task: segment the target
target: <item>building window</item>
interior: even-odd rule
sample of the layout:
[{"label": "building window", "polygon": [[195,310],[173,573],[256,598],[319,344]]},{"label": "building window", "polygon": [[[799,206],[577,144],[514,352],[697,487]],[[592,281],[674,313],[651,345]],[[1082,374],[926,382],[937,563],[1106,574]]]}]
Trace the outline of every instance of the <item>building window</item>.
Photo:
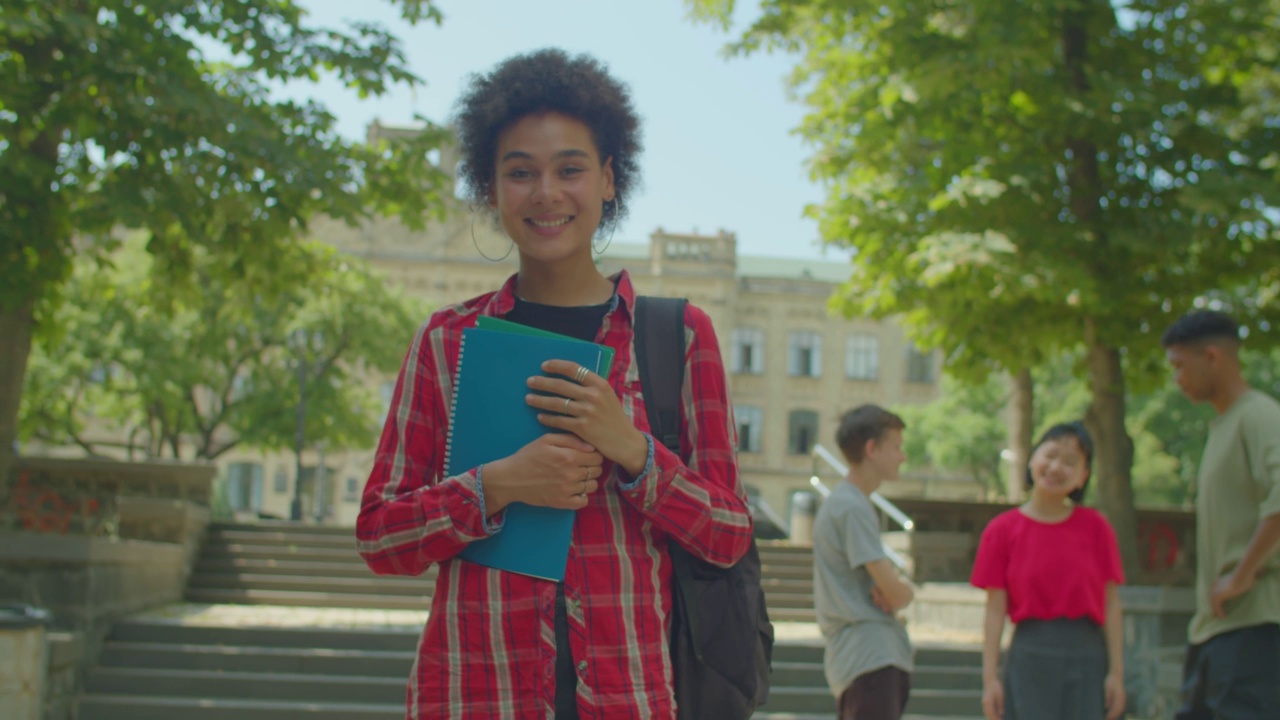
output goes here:
[{"label": "building window", "polygon": [[759,407],[743,405],[734,407],[734,414],[738,437],[738,449],[742,452],[761,452],[762,412]]},{"label": "building window", "polygon": [[845,372],[847,379],[870,381],[877,380],[879,371],[879,339],[874,335],[862,333],[851,335],[846,342]]},{"label": "building window", "polygon": [[818,413],[811,410],[795,410],[790,413],[789,420],[789,453],[795,455],[807,455],[812,449],[818,434]]},{"label": "building window", "polygon": [[381,383],[380,388],[380,397],[384,416],[389,413],[394,394],[395,386],[395,382],[390,381]]},{"label": "building window", "polygon": [[232,510],[257,512],[262,508],[263,474],[262,464],[241,462],[229,464],[227,470],[227,481],[228,501]]},{"label": "building window", "polygon": [[906,381],[913,383],[934,383],[934,358],[932,352],[923,353],[909,342],[906,353]]},{"label": "building window", "polygon": [[351,477],[346,480],[346,486],[345,499],[348,501],[354,501],[359,499],[360,491],[359,482],[358,478]]},{"label": "building window", "polygon": [[736,373],[763,374],[764,370],[764,332],[757,328],[736,328],[732,334],[732,345],[731,372]]},{"label": "building window", "polygon": [[288,490],[288,472],[282,467],[278,467],[274,474],[273,485],[273,489],[276,494],[287,494]]},{"label": "building window", "polygon": [[822,338],[818,333],[810,331],[797,331],[790,334],[789,351],[789,372],[790,376],[809,377],[819,377],[821,373],[821,364]]}]

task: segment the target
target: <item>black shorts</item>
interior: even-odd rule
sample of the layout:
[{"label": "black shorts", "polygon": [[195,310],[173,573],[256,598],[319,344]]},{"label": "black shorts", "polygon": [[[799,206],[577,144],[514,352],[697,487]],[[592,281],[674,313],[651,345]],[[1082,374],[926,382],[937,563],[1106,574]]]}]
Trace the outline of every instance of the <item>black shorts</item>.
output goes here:
[{"label": "black shorts", "polygon": [[1280,624],[1270,623],[1233,630],[1213,637],[1203,643],[1189,647],[1184,668],[1181,706],[1175,716],[1176,720],[1275,720],[1280,717]]}]

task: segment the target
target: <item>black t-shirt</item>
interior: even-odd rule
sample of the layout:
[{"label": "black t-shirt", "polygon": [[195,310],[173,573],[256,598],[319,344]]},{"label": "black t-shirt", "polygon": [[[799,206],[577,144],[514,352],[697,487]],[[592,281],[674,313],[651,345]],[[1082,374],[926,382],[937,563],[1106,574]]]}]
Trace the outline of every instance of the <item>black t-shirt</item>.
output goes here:
[{"label": "black t-shirt", "polygon": [[517,296],[514,308],[505,316],[506,320],[524,325],[565,335],[587,341],[594,341],[612,301],[598,305],[565,307],[548,305],[526,301]]},{"label": "black t-shirt", "polygon": [[[613,300],[603,304],[586,306],[555,306],[525,301],[517,296],[514,308],[504,318],[509,321],[587,341],[594,341]],[[555,607],[556,669],[556,720],[571,720],[578,717],[576,709],[576,686],[577,680],[569,645],[569,633],[564,582],[557,583]]]}]

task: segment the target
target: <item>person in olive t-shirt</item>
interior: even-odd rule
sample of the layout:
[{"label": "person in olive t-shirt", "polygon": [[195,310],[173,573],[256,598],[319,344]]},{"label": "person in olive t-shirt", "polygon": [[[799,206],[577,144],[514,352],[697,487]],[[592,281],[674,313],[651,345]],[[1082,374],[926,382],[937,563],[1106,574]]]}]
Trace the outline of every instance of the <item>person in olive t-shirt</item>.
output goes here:
[{"label": "person in olive t-shirt", "polygon": [[1239,327],[1229,315],[1212,311],[1196,311],[1179,318],[1161,338],[1178,385],[1191,401],[1210,403],[1218,413],[1211,424],[1197,479],[1197,610],[1188,629],[1190,645],[1185,662],[1182,705],[1176,720],[1274,720],[1280,717],[1280,555],[1276,551],[1280,543],[1280,402],[1249,386],[1241,372]]}]

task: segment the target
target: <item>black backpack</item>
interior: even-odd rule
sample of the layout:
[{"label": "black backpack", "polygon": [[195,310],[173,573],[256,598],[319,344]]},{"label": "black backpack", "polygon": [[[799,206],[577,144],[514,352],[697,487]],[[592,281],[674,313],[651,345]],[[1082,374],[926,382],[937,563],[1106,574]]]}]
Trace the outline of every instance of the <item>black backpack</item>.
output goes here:
[{"label": "black backpack", "polygon": [[[735,565],[725,570],[703,561],[673,542],[667,544],[673,567],[673,611],[670,645],[679,720],[746,720],[767,700],[770,682],[773,633],[761,584],[761,565],[754,537],[747,554]],[[643,395],[653,436],[675,453],[680,454],[680,393],[683,382],[685,346],[684,299],[639,297],[635,305],[635,346]]]}]

